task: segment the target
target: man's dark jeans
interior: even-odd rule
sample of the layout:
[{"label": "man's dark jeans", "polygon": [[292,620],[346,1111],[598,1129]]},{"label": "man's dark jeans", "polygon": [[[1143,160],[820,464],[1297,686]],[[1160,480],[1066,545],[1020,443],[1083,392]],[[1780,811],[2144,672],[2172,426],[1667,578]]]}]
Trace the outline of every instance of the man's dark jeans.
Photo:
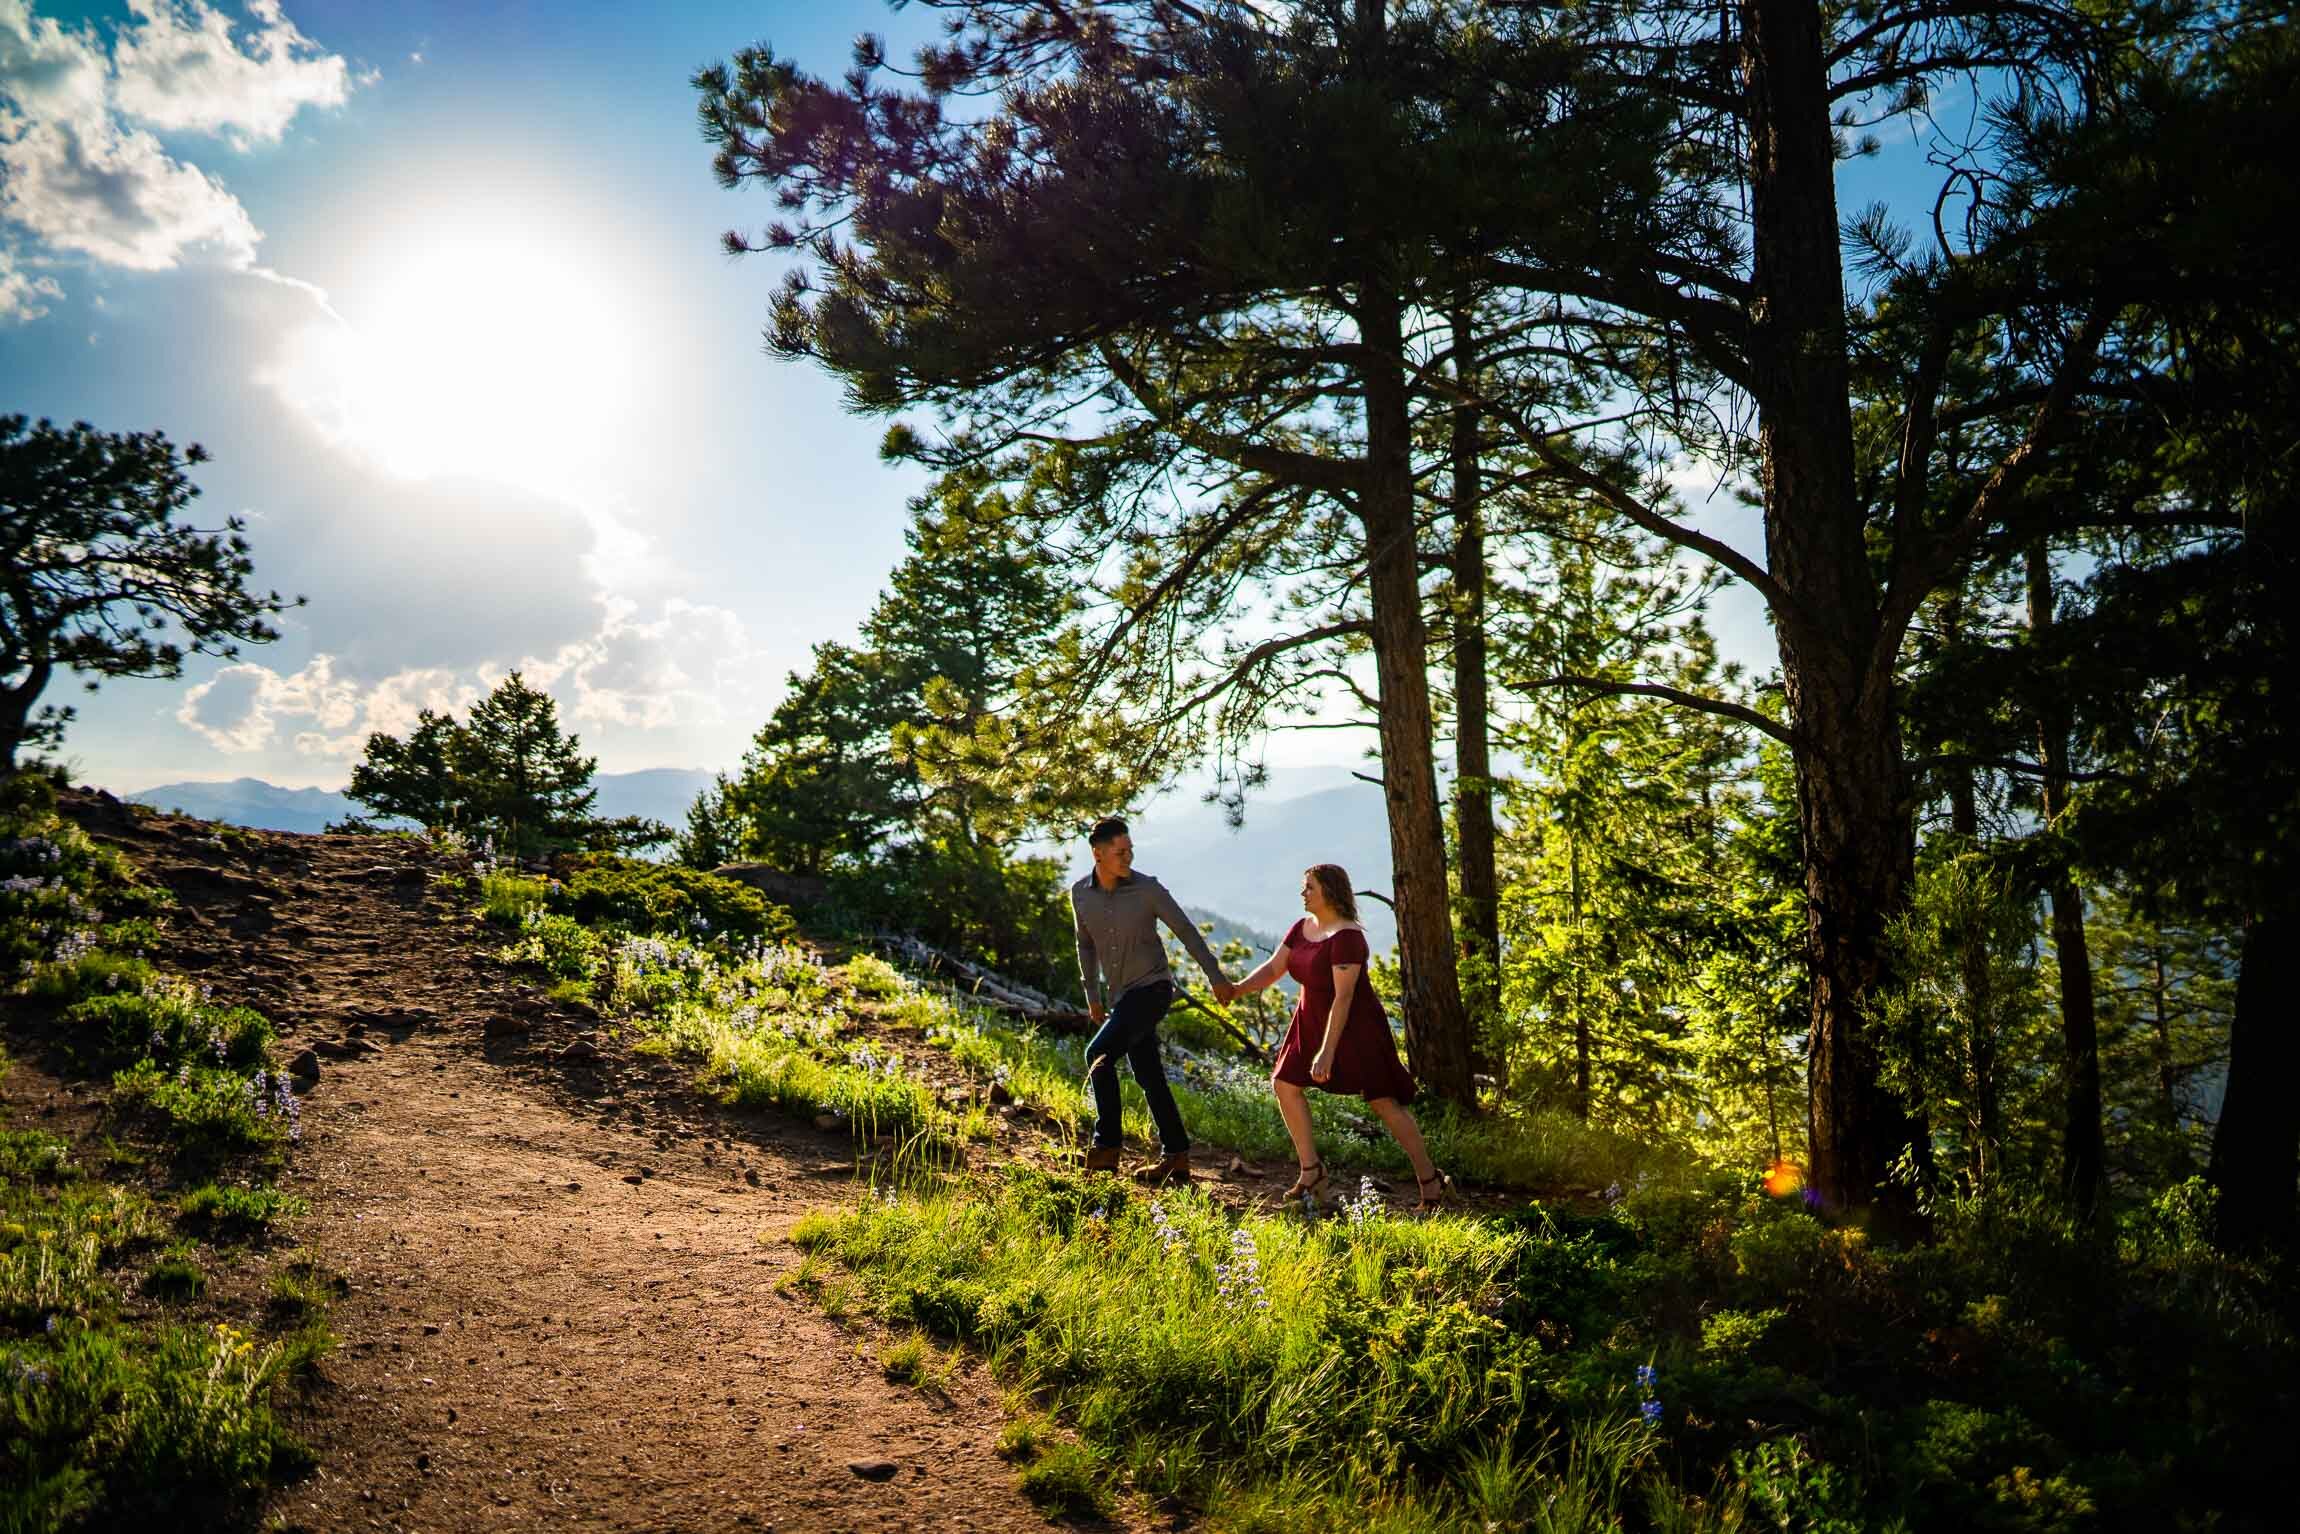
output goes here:
[{"label": "man's dark jeans", "polygon": [[1129,1061],[1144,1095],[1165,1155],[1183,1155],[1191,1145],[1158,1054],[1157,1026],[1172,1005],[1174,986],[1161,980],[1129,990],[1117,1002],[1087,1047],[1087,1061],[1104,1060],[1102,1068],[1089,1074],[1097,1108],[1093,1144],[1101,1148],[1117,1148],[1122,1144],[1121,1091],[1115,1062],[1122,1058]]}]

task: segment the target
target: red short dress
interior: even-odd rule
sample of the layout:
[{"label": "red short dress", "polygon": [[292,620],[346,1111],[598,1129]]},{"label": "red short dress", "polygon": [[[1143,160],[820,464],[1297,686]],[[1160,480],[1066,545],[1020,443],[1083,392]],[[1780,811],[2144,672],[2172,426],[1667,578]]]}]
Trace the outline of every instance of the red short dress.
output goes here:
[{"label": "red short dress", "polygon": [[[1413,1077],[1398,1057],[1385,1009],[1363,968],[1370,952],[1363,930],[1346,927],[1318,941],[1306,940],[1300,920],[1284,936],[1289,975],[1300,987],[1299,1000],[1277,1058],[1273,1076],[1298,1087],[1410,1103],[1417,1094]],[[1348,1022],[1336,1050],[1331,1075],[1323,1084],[1312,1080],[1309,1066],[1321,1045],[1335,999],[1334,966],[1362,966],[1353,992]]]}]

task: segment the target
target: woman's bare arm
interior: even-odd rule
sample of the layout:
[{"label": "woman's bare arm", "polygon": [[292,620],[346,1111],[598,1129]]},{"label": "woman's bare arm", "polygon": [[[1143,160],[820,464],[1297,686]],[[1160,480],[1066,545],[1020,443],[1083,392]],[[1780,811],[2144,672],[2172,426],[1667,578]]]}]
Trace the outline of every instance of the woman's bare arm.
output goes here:
[{"label": "woman's bare arm", "polygon": [[1331,1074],[1331,1066],[1342,1034],[1349,1021],[1352,999],[1363,965],[1333,965],[1334,1000],[1317,1054],[1311,1065],[1311,1073],[1314,1080],[1323,1080]]},{"label": "woman's bare arm", "polygon": [[1237,985],[1237,994],[1251,994],[1268,988],[1286,973],[1290,955],[1289,947],[1283,943],[1255,970]]}]

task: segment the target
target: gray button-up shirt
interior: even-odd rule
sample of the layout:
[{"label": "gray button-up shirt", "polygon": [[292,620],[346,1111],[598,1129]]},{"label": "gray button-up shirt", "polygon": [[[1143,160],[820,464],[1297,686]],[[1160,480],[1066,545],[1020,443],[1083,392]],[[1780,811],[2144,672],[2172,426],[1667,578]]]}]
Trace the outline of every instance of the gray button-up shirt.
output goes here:
[{"label": "gray button-up shirt", "polygon": [[1203,969],[1211,984],[1224,979],[1219,963],[1202,933],[1158,880],[1139,871],[1123,877],[1113,889],[1103,890],[1091,872],[1071,886],[1080,976],[1089,1003],[1106,995],[1110,1003],[1136,987],[1173,978],[1156,924],[1163,920]]}]

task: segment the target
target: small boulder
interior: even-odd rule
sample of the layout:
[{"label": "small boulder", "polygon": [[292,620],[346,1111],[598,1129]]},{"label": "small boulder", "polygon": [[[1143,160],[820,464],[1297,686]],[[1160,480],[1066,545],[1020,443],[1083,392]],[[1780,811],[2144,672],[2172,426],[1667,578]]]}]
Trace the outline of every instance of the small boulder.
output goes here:
[{"label": "small boulder", "polygon": [[815,1128],[824,1132],[834,1132],[843,1131],[848,1128],[848,1121],[843,1115],[826,1112],[817,1114],[814,1119]]},{"label": "small boulder", "polygon": [[289,1063],[288,1070],[292,1076],[315,1082],[321,1074],[321,1066],[315,1050],[307,1047],[296,1055]]},{"label": "small boulder", "polygon": [[886,1459],[855,1459],[847,1462],[847,1468],[856,1476],[869,1481],[883,1481],[893,1478],[899,1471],[899,1465],[894,1461]]},{"label": "small boulder", "polygon": [[600,1057],[600,1052],[595,1044],[585,1039],[577,1039],[568,1044],[556,1053],[554,1059],[561,1063],[595,1063]]},{"label": "small boulder", "polygon": [[531,1024],[524,1018],[506,1015],[495,1015],[488,1018],[484,1024],[483,1037],[490,1039],[524,1036],[531,1031]]},{"label": "small boulder", "polygon": [[988,1100],[994,1105],[1003,1107],[1013,1105],[1016,1100],[1010,1088],[1004,1082],[993,1082],[988,1089]]}]

